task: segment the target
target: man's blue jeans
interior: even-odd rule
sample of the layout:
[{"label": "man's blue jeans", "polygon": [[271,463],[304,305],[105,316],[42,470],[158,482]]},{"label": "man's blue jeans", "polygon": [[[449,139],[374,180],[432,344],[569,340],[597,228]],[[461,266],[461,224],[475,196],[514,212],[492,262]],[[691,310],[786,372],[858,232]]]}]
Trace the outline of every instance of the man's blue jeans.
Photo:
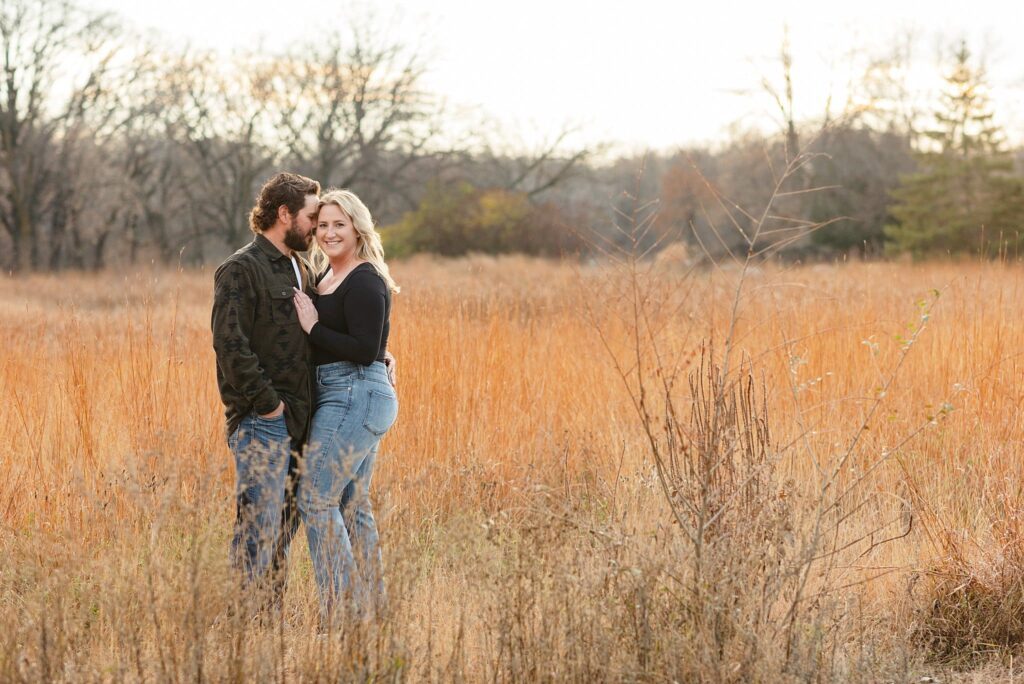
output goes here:
[{"label": "man's blue jeans", "polygon": [[340,598],[350,597],[357,612],[370,613],[383,598],[382,565],[378,534],[369,493],[379,441],[397,418],[398,403],[383,363],[376,362],[367,367],[345,361],[318,366],[316,370],[315,409],[298,486],[297,506],[306,530],[324,618],[330,618]]},{"label": "man's blue jeans", "polygon": [[290,461],[292,457],[292,442],[288,433],[283,414],[275,418],[265,419],[253,414],[246,417],[227,441],[236,464],[236,517],[231,549],[233,566],[242,573],[246,588],[276,589],[283,586],[283,579],[276,576],[283,571],[283,562],[287,557],[287,545],[294,530],[283,528]]}]

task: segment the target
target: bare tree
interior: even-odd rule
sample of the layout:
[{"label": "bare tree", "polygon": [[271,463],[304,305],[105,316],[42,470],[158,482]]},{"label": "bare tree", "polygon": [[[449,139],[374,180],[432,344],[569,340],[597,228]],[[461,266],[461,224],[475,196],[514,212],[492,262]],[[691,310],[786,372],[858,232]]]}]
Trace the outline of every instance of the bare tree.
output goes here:
[{"label": "bare tree", "polygon": [[208,235],[221,236],[229,246],[238,246],[248,239],[247,217],[259,183],[275,165],[276,155],[270,140],[271,123],[270,118],[272,64],[253,56],[242,56],[226,64],[207,54],[184,54],[166,75],[171,91],[168,128],[170,135],[180,144],[188,163],[184,169],[191,197],[190,228],[201,252],[202,243]]},{"label": "bare tree", "polygon": [[357,24],[348,37],[330,33],[326,42],[278,60],[274,69],[273,88],[269,95],[284,157],[297,169],[319,180],[323,186],[358,187],[360,193],[376,206],[390,195],[403,196],[409,208],[416,205],[415,168],[422,162],[447,152],[439,148],[442,104],[421,88],[425,66],[417,50],[388,41],[372,28]]},{"label": "bare tree", "polygon": [[[149,57],[151,48],[146,42],[134,40],[113,26],[109,33],[97,33],[86,44],[86,52],[93,60],[89,79],[69,97],[54,159],[58,172],[54,174],[55,193],[49,206],[50,244],[49,269],[69,267],[104,268],[110,247],[124,242],[119,220],[127,205],[124,199],[125,192],[132,187],[134,179],[125,173],[124,162],[131,156],[124,153],[131,129],[142,117],[132,98],[148,85],[145,76],[153,70]],[[156,102],[158,91],[154,89],[146,91],[145,100]]]},{"label": "bare tree", "polygon": [[[67,186],[61,184],[59,160],[68,158],[84,110],[102,92],[103,75],[110,66],[111,45],[106,42],[114,36],[114,26],[108,16],[82,10],[67,0],[0,0],[0,45],[3,73],[0,83],[0,223],[12,245],[13,258],[9,266],[22,270],[43,266],[42,234],[45,219],[55,197],[67,192]],[[56,228],[58,241],[63,238],[66,216],[58,214]]]},{"label": "bare tree", "polygon": [[[181,92],[177,88],[181,78],[181,61],[152,46],[142,45],[123,81],[118,135],[104,146],[106,165],[118,176],[108,224],[125,236],[124,257],[133,263],[147,251],[164,263],[172,263],[193,235],[189,213],[191,208],[189,179],[194,173],[183,142],[175,139],[174,123],[181,114]],[[175,70],[175,78],[169,78],[168,64]]]},{"label": "bare tree", "polygon": [[851,89],[851,104],[848,109],[855,110],[864,123],[874,129],[904,135],[912,139],[918,137],[920,122],[927,112],[927,108],[920,93],[915,92],[910,83],[910,74],[919,37],[914,31],[909,29],[894,35],[886,41],[884,50],[870,55],[860,78]]},{"label": "bare tree", "polygon": [[573,143],[573,137],[580,131],[576,126],[566,125],[554,134],[531,145],[521,141],[513,148],[505,144],[499,145],[489,140],[481,157],[487,166],[492,168],[497,186],[510,191],[522,192],[532,199],[538,199],[545,193],[574,177],[581,169],[599,150],[595,147]]}]

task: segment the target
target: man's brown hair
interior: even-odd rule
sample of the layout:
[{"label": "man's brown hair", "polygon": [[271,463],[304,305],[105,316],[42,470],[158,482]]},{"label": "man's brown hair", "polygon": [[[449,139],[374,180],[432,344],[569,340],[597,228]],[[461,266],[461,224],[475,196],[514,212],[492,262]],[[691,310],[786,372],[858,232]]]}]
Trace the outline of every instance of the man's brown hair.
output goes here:
[{"label": "man's brown hair", "polygon": [[318,182],[297,174],[282,171],[269,179],[262,187],[256,199],[256,203],[249,215],[250,228],[255,233],[260,233],[273,226],[277,219],[278,209],[281,205],[286,206],[290,215],[294,216],[305,206],[305,198],[309,195],[319,195],[320,187]]}]

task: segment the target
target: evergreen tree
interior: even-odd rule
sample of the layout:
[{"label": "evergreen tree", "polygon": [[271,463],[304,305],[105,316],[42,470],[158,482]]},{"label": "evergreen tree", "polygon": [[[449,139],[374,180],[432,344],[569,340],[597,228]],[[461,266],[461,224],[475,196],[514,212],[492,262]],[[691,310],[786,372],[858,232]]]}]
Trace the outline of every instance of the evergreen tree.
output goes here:
[{"label": "evergreen tree", "polygon": [[1021,178],[1013,173],[1013,159],[1001,148],[1001,138],[988,97],[983,70],[972,66],[966,45],[962,42],[955,54],[955,67],[945,78],[947,86],[935,116],[937,127],[926,132],[918,158],[918,172],[904,177],[891,193],[892,203],[889,212],[893,222],[886,226],[885,233],[890,251],[910,251],[915,254],[972,252],[987,251],[1009,241],[1016,241],[1024,208],[1024,185]]}]

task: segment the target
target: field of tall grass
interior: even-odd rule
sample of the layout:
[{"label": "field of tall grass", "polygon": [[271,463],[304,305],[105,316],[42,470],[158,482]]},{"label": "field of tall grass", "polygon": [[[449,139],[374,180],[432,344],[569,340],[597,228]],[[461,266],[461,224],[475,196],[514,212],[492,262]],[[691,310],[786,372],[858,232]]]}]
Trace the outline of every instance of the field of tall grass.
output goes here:
[{"label": "field of tall grass", "polygon": [[1021,451],[1024,270],[1002,263],[851,263],[826,266],[694,269],[659,261],[628,268],[475,257],[397,262],[391,349],[398,360],[399,419],[384,443],[373,490],[385,555],[390,607],[381,618],[317,636],[315,588],[303,533],[295,538],[284,614],[272,625],[248,624],[229,609],[235,587],[227,556],[233,513],[233,466],[225,444],[209,329],[212,271],[34,275],[0,279],[0,463],[0,681],[356,681],[915,681],[926,675],[982,682],[1011,675],[1024,633],[1024,500]]}]

